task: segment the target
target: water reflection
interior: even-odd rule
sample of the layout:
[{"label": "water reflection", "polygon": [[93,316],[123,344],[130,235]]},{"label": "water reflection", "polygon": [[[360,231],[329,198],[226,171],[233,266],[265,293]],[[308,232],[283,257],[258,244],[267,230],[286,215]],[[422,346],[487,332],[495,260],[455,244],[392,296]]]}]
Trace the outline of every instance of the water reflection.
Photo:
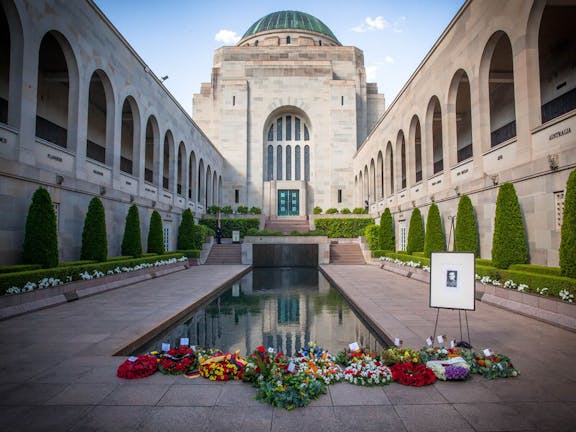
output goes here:
[{"label": "water reflection", "polygon": [[307,343],[312,340],[335,354],[353,341],[377,351],[382,350],[382,345],[378,338],[370,332],[339,293],[318,270],[310,268],[257,268],[234,284],[215,300],[196,311],[178,325],[137,351],[141,353],[160,348],[163,341],[177,346],[181,338],[189,338],[191,345],[216,347],[226,351],[239,351],[244,355],[251,352],[259,345],[272,347],[291,356]]}]

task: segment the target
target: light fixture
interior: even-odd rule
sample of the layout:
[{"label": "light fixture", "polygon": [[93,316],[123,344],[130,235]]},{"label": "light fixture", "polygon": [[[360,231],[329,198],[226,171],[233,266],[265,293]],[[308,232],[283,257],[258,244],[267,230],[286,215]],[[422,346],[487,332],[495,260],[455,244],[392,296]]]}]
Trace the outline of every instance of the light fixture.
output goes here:
[{"label": "light fixture", "polygon": [[60,175],[56,175],[56,182],[59,186],[60,185],[64,182],[64,177]]},{"label": "light fixture", "polygon": [[499,181],[498,175],[497,174],[495,175],[491,175],[490,177],[492,182],[494,186],[498,185]]},{"label": "light fixture", "polygon": [[100,195],[105,195],[106,193],[106,188],[104,186],[100,186],[100,192],[99,190]]},{"label": "light fixture", "polygon": [[135,196],[131,194],[130,197],[130,202],[134,202],[135,198]]},{"label": "light fixture", "polygon": [[550,169],[553,170],[553,171],[558,169],[559,165],[559,155],[557,154],[550,154],[552,155],[548,155],[548,161]]},{"label": "light fixture", "polygon": [[167,75],[166,75],[160,78],[162,83],[170,77]]}]

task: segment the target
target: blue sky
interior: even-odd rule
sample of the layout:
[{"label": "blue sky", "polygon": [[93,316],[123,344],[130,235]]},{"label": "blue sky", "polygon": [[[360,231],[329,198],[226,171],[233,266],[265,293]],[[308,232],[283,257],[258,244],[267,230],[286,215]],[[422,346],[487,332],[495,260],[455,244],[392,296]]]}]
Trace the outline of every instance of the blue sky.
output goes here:
[{"label": "blue sky", "polygon": [[219,0],[209,1],[185,0],[95,0],[96,3],[157,76],[170,76],[164,84],[187,111],[192,114],[192,95],[200,91],[200,83],[210,81],[214,50],[223,45],[233,45],[234,36],[240,37],[255,21],[271,12],[282,10],[298,10],[314,15],[327,25],[343,45],[358,47],[364,51],[365,63],[369,82],[378,82],[379,91],[385,95],[388,106],[462,5],[464,0],[354,0],[311,1],[293,0],[288,2],[247,0],[243,1]]}]

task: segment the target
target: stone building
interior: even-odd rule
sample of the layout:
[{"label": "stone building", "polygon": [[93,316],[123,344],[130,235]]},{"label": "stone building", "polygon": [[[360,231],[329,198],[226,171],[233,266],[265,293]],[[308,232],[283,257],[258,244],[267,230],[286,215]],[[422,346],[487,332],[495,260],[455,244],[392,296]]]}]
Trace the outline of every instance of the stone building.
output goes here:
[{"label": "stone building", "polygon": [[354,47],[343,47],[326,24],[311,15],[294,11],[283,11],[270,14],[258,20],[249,28],[236,46],[223,46],[215,52],[211,83],[203,83],[200,94],[194,95],[194,117],[225,158],[223,201],[235,204],[260,207],[267,216],[305,216],[312,213],[314,206],[342,208],[352,206],[354,193],[351,161],[357,149],[384,110],[384,96],[378,93],[376,83],[366,83],[363,52]]},{"label": "stone building", "polygon": [[338,209],[368,206],[376,219],[387,206],[393,213],[399,249],[404,249],[411,210],[417,207],[426,215],[432,201],[439,205],[448,242],[454,240],[452,227],[460,195],[470,195],[479,222],[482,257],[490,257],[496,197],[500,183],[513,182],[518,193],[528,234],[531,263],[557,265],[563,194],[568,174],[576,165],[576,34],[572,29],[576,16],[576,0],[467,0],[403,88],[387,108],[375,84],[366,82],[363,54],[357,47],[343,47],[331,30],[317,18],[295,10],[272,13],[253,23],[236,46],[225,46],[215,51],[212,77],[194,97],[193,120],[91,0],[0,0],[0,264],[18,262],[23,239],[25,215],[33,192],[40,184],[49,190],[58,212],[60,259],[78,259],[83,220],[91,197],[101,196],[106,210],[110,255],[119,255],[125,215],[133,202],[139,206],[144,239],[152,209],[161,211],[167,249],[174,249],[181,212],[190,207],[199,218],[211,204],[261,207],[266,217],[307,217],[315,206]]}]

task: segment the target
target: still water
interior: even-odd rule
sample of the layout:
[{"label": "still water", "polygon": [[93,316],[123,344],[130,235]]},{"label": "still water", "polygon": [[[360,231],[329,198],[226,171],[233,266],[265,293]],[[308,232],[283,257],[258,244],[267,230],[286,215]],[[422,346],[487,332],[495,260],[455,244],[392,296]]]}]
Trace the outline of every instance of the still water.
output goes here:
[{"label": "still water", "polygon": [[310,341],[315,341],[322,347],[335,354],[354,342],[378,352],[384,345],[375,334],[370,331],[340,294],[317,269],[298,267],[281,268],[257,268],[229,286],[219,297],[193,312],[180,323],[171,328],[154,340],[136,350],[135,354],[159,350],[163,342],[177,347],[181,338],[189,338],[191,345],[218,348],[227,352],[239,350],[242,355],[248,355],[258,346],[272,347],[291,356]]}]

